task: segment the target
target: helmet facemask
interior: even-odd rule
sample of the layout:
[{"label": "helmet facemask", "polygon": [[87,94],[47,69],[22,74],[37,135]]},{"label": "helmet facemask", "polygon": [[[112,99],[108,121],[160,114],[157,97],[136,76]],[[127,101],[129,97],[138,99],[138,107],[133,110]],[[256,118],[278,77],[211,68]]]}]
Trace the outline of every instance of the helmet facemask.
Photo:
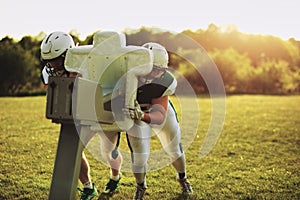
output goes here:
[{"label": "helmet facemask", "polygon": [[167,68],[162,68],[154,65],[151,72],[145,76],[144,76],[139,77],[139,79],[142,83],[147,84],[151,83],[153,80],[161,77],[166,73]]},{"label": "helmet facemask", "polygon": [[64,65],[65,54],[64,54],[56,58],[49,60],[44,60],[44,62],[46,62],[45,68],[46,66],[46,72],[51,76],[57,76],[61,77],[68,73],[65,68]]}]

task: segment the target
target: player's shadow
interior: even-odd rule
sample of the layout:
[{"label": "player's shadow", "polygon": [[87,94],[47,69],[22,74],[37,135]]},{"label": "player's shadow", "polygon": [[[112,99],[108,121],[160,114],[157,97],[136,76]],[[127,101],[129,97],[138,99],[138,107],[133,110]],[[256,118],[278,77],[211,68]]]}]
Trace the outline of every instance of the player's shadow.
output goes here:
[{"label": "player's shadow", "polygon": [[195,199],[190,196],[191,195],[185,194],[181,194],[176,197],[171,200],[191,200]]},{"label": "player's shadow", "polygon": [[[196,199],[189,195],[185,194],[181,194],[176,197],[171,200],[196,200]],[[112,199],[113,194],[109,194],[101,193],[98,199],[99,200],[107,200]]]},{"label": "player's shadow", "polygon": [[101,193],[98,199],[99,200],[107,200],[112,199],[112,196],[114,195],[110,194]]}]

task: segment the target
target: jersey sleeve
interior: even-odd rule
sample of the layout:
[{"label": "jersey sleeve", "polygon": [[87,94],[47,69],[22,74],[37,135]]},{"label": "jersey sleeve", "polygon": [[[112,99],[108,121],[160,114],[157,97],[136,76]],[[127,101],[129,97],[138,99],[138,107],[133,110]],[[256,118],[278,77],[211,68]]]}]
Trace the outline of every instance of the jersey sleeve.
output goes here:
[{"label": "jersey sleeve", "polygon": [[41,80],[42,78],[43,83],[47,85],[48,83],[49,75],[46,70],[46,66],[45,66],[42,71],[41,76]]},{"label": "jersey sleeve", "polygon": [[166,90],[165,91],[162,96],[169,96],[174,94],[177,86],[177,81],[173,74],[169,73],[167,74],[171,77],[172,81],[168,86]]},{"label": "jersey sleeve", "polygon": [[177,81],[176,79],[172,74],[173,80],[166,90],[165,91],[162,96],[169,96],[174,94],[177,86]]}]

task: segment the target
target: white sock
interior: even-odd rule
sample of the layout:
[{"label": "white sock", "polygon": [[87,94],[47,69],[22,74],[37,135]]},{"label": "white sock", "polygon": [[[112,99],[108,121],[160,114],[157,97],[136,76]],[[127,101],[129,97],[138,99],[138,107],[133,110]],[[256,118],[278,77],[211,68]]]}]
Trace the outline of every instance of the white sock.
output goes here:
[{"label": "white sock", "polygon": [[111,179],[115,181],[118,181],[120,176],[119,175],[119,174],[115,176],[111,174]]},{"label": "white sock", "polygon": [[93,185],[92,182],[87,182],[83,184],[83,187],[86,188],[93,189]]}]

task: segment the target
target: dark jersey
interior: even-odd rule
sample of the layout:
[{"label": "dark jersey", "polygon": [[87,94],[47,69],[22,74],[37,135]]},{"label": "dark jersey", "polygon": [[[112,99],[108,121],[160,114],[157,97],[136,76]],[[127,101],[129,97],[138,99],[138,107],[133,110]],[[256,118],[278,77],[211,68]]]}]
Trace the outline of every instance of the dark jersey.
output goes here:
[{"label": "dark jersey", "polygon": [[151,104],[152,100],[152,99],[157,98],[164,96],[172,95],[175,91],[176,85],[177,87],[177,82],[173,75],[169,72],[167,71],[160,77],[155,79],[150,83],[141,85],[138,89],[137,92],[137,99],[140,104]]}]

